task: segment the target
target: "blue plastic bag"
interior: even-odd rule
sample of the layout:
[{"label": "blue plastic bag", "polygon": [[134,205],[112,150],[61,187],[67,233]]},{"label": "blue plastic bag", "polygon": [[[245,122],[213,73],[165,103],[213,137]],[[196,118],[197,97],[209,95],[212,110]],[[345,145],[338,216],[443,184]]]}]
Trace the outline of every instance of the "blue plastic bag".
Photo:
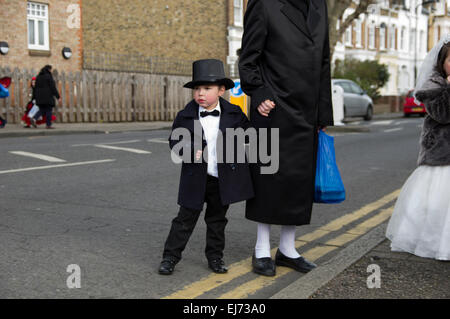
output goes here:
[{"label": "blue plastic bag", "polygon": [[4,98],[9,97],[9,90],[4,87],[4,86],[0,84],[0,98]]},{"label": "blue plastic bag", "polygon": [[314,202],[319,203],[339,203],[345,200],[345,190],[336,162],[334,144],[334,137],[328,135],[321,130],[320,129],[318,139],[318,148],[316,170],[315,185]]}]

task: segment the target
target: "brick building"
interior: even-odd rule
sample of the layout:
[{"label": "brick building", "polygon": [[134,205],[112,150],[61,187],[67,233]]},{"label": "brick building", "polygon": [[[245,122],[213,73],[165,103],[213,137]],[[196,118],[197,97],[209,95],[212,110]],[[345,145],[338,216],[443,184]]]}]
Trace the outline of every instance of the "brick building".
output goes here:
[{"label": "brick building", "polygon": [[[0,0],[0,23],[2,30],[0,37],[0,42],[7,43],[9,50],[7,54],[0,56],[0,67],[40,70],[45,64],[50,64],[59,71],[77,71],[82,69],[82,31],[80,21],[80,10],[81,0],[40,0],[36,1],[18,0]],[[64,58],[62,52],[64,48],[69,48],[73,55],[68,59]]]},{"label": "brick building", "polygon": [[[78,71],[84,69],[98,69],[102,70],[151,72],[162,73],[170,69],[183,67],[176,72],[186,74],[190,72],[191,61],[204,58],[217,58],[228,64],[227,71],[234,75],[236,71],[237,51],[240,47],[243,25],[243,16],[248,0],[220,0],[212,2],[208,0],[168,0],[164,1],[154,0],[25,0],[1,0],[0,23],[4,31],[0,36],[0,42],[6,42],[10,48],[8,54],[0,56],[0,67],[38,69],[46,64],[51,64],[60,71]],[[63,59],[62,50],[66,47],[72,50],[72,58]],[[149,58],[152,58],[153,65],[149,67]]]},{"label": "brick building", "polygon": [[[161,57],[160,63],[185,63],[184,74],[190,73],[191,67],[191,61],[204,58],[216,58],[225,62],[234,63],[233,59],[229,59],[229,26],[234,25],[234,5],[241,8],[236,12],[241,15],[237,20],[242,20],[243,10],[243,0],[218,0],[213,2],[209,0],[168,0],[164,1],[154,0],[143,1],[133,0],[83,0],[82,10],[83,22],[83,37],[85,52],[85,67],[97,69],[108,68],[112,67],[118,71],[122,68],[137,71],[141,66],[146,72],[146,64],[150,57],[157,59]],[[231,56],[236,56],[236,52],[232,52]]]}]

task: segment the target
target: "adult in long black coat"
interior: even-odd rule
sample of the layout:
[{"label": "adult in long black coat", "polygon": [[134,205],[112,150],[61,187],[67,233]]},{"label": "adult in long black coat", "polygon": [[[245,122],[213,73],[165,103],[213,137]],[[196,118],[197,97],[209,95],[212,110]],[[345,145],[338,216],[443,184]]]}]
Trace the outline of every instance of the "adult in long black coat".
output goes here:
[{"label": "adult in long black coat", "polygon": [[55,82],[52,75],[52,66],[46,65],[40,72],[37,77],[34,91],[36,103],[39,108],[39,113],[38,111],[32,120],[33,126],[36,126],[35,120],[42,115],[46,115],[46,122],[47,128],[52,128],[51,124],[52,114],[52,110],[55,106],[55,98],[60,100],[60,96],[56,87]]},{"label": "adult in long black coat", "polygon": [[258,222],[258,237],[255,250],[254,271],[266,275],[275,275],[275,267],[270,259],[269,233],[271,224],[283,225],[280,242],[280,249],[277,253],[275,263],[281,265],[287,260],[285,264],[300,271],[307,271],[315,266],[303,260],[295,249],[295,226],[302,225],[310,223],[313,202],[318,130],[333,124],[331,94],[330,61],[327,8],[325,0],[250,0],[244,19],[244,30],[239,67],[242,90],[251,96],[250,119],[254,127],[261,128],[279,129],[279,170],[274,174],[260,174],[260,164],[253,165],[252,174],[255,192],[255,198],[247,201],[246,210],[246,218]]}]

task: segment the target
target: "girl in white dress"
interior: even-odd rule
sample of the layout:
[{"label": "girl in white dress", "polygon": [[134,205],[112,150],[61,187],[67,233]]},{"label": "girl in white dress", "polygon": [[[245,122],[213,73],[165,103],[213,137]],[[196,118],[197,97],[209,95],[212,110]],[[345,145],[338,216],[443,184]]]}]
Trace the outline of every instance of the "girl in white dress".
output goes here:
[{"label": "girl in white dress", "polygon": [[386,235],[391,241],[391,251],[402,251],[411,253],[418,256],[443,260],[450,260],[450,35],[446,35],[428,54],[420,70],[416,88],[414,93],[417,102],[424,102],[427,111],[420,140],[420,150],[418,162],[418,166],[405,183],[397,200],[394,211],[387,228]]}]

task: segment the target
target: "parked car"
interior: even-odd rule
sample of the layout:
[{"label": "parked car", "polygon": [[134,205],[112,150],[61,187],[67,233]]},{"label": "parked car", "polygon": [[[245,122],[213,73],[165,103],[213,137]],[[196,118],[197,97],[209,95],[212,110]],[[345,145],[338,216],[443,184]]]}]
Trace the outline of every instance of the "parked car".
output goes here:
[{"label": "parked car", "polygon": [[424,116],[426,113],[425,105],[422,103],[419,105],[415,103],[413,94],[414,90],[410,90],[407,94],[405,98],[405,100],[403,108],[404,116],[407,117],[411,116],[413,114],[420,114],[418,115]]},{"label": "parked car", "polygon": [[373,102],[372,100],[361,87],[354,82],[350,80],[344,79],[332,79],[333,86],[334,85],[340,86],[344,92],[344,117],[364,117],[364,120],[368,121],[372,119],[373,115]]}]

